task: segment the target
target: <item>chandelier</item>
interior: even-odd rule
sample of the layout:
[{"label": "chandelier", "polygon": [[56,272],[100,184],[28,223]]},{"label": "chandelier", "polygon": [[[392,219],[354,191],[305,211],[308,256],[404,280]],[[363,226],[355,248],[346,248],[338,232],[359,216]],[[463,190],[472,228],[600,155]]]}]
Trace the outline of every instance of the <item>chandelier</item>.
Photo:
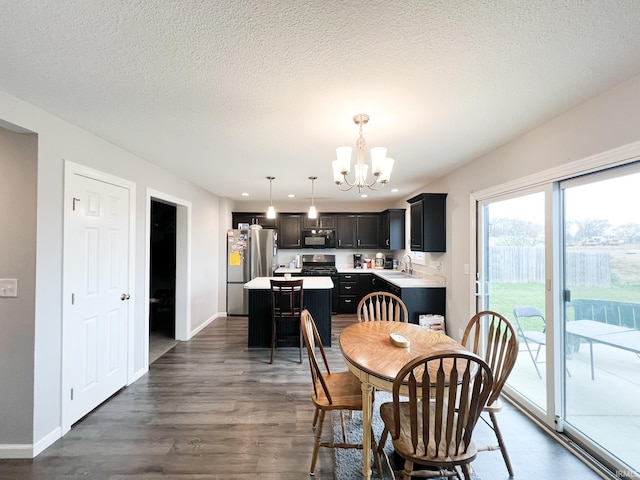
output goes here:
[{"label": "chandelier", "polygon": [[365,149],[365,141],[363,137],[363,127],[369,120],[369,115],[365,114],[358,114],[353,117],[353,121],[359,126],[359,136],[356,142],[356,150],[355,177],[352,182],[348,178],[351,168],[351,154],[352,148],[348,146],[341,146],[336,149],[338,159],[332,162],[335,182],[341,190],[347,191],[356,186],[359,192],[365,187],[376,191],[389,181],[394,160],[386,157],[387,149],[383,147],[376,147],[371,149],[371,172],[373,176],[372,180],[367,180],[368,165],[364,163]]}]

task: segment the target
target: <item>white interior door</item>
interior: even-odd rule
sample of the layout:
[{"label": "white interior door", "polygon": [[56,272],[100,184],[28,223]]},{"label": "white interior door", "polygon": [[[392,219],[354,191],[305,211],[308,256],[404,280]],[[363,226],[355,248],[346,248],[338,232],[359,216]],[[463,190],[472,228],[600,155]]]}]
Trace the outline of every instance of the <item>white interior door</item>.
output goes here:
[{"label": "white interior door", "polygon": [[63,324],[63,425],[69,426],[97,406],[127,383],[127,360],[129,301],[129,225],[130,191],[125,187],[77,174],[68,175],[65,191],[69,195],[66,230],[65,251],[65,311]]}]

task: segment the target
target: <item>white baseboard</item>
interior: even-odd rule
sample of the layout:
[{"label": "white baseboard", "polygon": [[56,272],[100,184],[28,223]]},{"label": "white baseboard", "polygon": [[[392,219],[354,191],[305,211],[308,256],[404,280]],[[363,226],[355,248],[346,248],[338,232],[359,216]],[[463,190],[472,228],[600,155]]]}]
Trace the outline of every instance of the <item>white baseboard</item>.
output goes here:
[{"label": "white baseboard", "polygon": [[33,447],[33,457],[38,455],[60,438],[62,437],[62,430],[59,426],[52,431],[44,437],[35,443]]},{"label": "white baseboard", "polygon": [[34,458],[50,446],[62,436],[60,427],[57,427],[52,431],[34,444],[0,444],[0,459],[30,459]]},{"label": "white baseboard", "polygon": [[189,338],[190,339],[202,330],[211,323],[218,318],[226,316],[224,312],[218,312],[208,319],[195,329],[191,331]]},{"label": "white baseboard", "polygon": [[0,458],[5,459],[28,459],[33,458],[33,444],[2,444],[0,447]]}]

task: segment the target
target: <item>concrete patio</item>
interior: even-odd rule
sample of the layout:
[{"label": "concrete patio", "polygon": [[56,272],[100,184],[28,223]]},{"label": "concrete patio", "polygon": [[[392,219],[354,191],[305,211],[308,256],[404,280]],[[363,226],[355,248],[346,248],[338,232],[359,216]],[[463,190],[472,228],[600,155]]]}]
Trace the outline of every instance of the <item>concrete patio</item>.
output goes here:
[{"label": "concrete patio", "polygon": [[[640,426],[640,355],[601,344],[593,344],[595,379],[591,379],[589,344],[583,343],[578,352],[572,352],[567,360],[566,391],[566,422],[636,470],[640,472],[640,443],[637,439]],[[510,386],[540,406],[545,406],[545,363],[537,364],[543,379],[538,377],[532,361],[522,341],[518,359],[509,380]],[[539,360],[544,358],[544,347],[542,348]]]}]

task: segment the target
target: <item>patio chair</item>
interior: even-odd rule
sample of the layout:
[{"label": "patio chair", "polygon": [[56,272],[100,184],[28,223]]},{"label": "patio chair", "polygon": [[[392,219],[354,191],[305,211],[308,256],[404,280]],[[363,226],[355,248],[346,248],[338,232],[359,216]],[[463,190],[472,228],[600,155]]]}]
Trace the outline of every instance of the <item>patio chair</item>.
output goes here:
[{"label": "patio chair", "polygon": [[[529,306],[515,306],[513,310],[518,336],[522,337],[528,352],[531,358],[539,378],[542,379],[542,377],[538,367],[538,363],[543,363],[538,361],[539,354],[542,346],[546,345],[546,337],[545,333],[546,327],[546,323],[543,314],[537,307]],[[522,319],[538,319],[542,325],[542,331],[534,330],[523,330],[520,321]],[[537,345],[535,357],[530,344]]]},{"label": "patio chair", "polygon": [[497,420],[496,413],[502,410],[502,404],[500,396],[503,387],[516,362],[518,351],[518,336],[511,322],[501,314],[491,311],[482,311],[473,316],[468,323],[461,342],[466,348],[475,353],[482,356],[491,369],[493,376],[493,387],[483,411],[489,414],[489,422],[484,417],[480,417],[495,433],[498,445],[479,446],[477,451],[491,451],[500,450],[510,477],[514,475],[513,470]]}]

